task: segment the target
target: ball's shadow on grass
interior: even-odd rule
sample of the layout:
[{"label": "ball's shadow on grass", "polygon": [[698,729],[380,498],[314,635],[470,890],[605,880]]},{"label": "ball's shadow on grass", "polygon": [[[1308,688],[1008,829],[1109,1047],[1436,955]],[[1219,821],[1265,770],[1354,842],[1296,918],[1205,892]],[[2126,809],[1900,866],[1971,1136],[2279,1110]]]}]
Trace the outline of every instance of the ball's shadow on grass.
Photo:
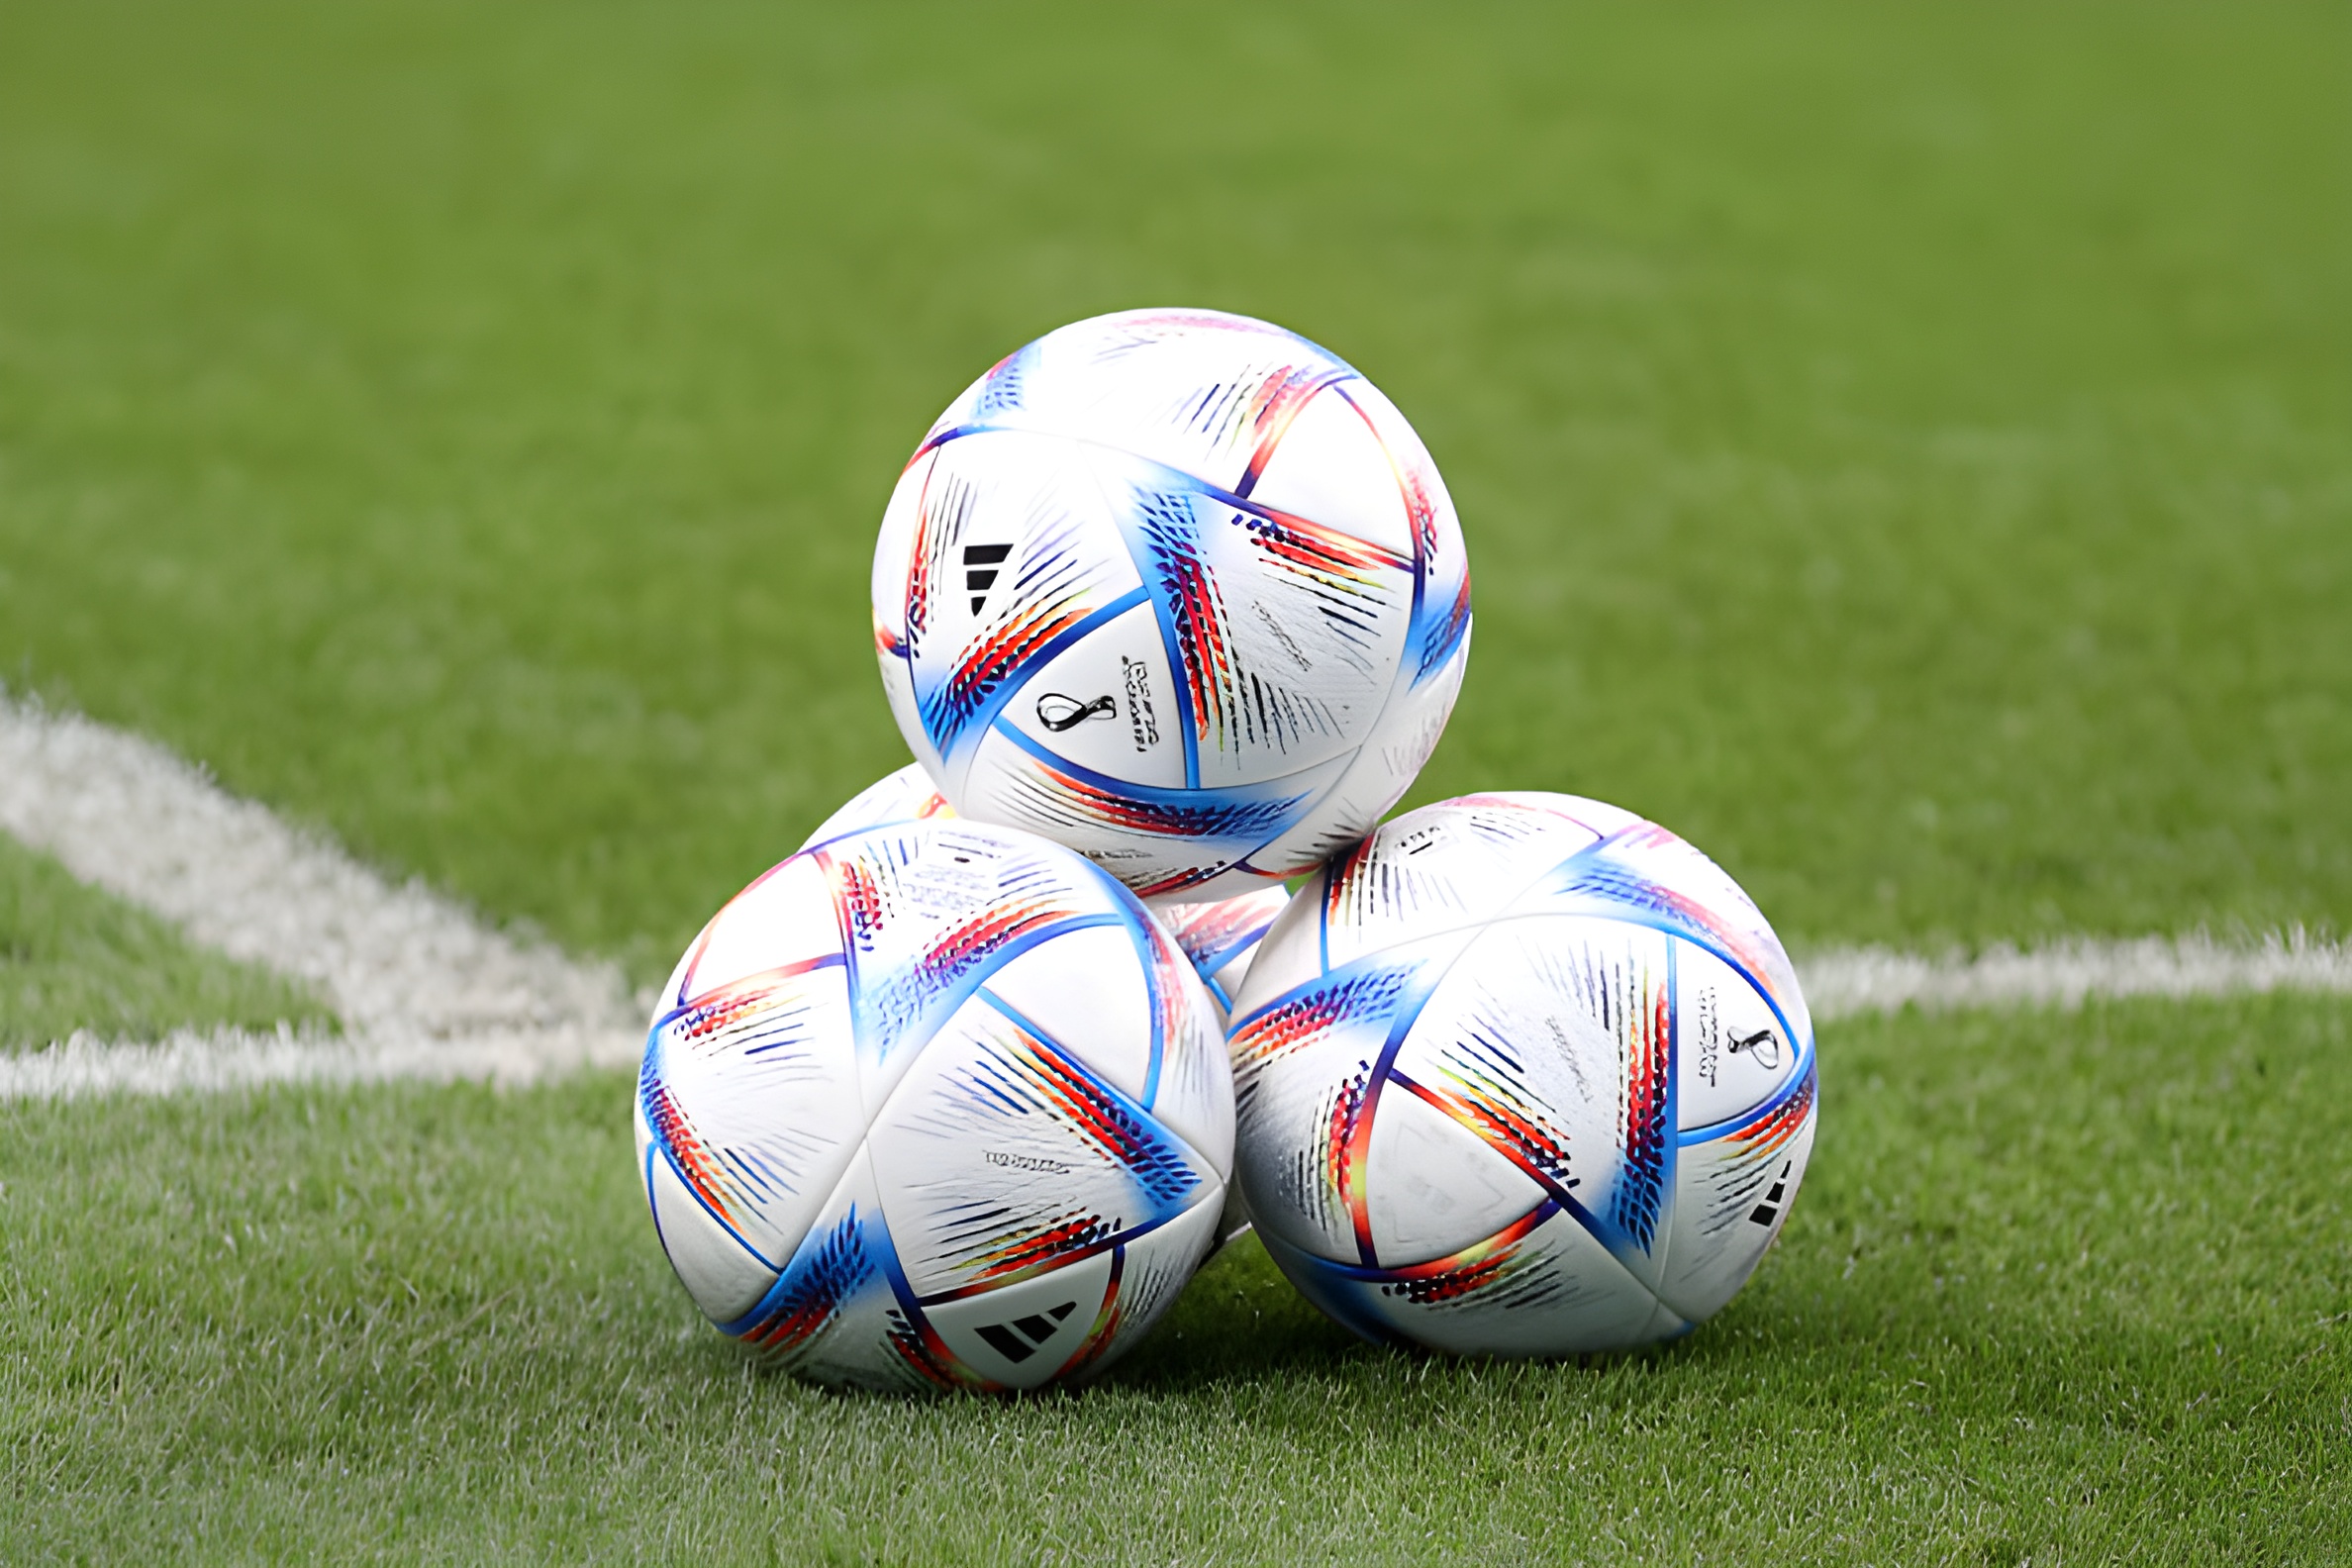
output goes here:
[{"label": "ball's shadow on grass", "polygon": [[[1428,1371],[1485,1365],[1485,1361],[1370,1344],[1322,1314],[1284,1278],[1255,1236],[1246,1234],[1209,1261],[1154,1332],[1104,1378],[1105,1385],[1160,1393],[1183,1393],[1293,1378],[1303,1374],[1360,1371],[1388,1361]],[[1634,1358],[1681,1358],[1686,1340],[1617,1354],[1573,1357],[1552,1364],[1567,1370],[1605,1368]]]}]

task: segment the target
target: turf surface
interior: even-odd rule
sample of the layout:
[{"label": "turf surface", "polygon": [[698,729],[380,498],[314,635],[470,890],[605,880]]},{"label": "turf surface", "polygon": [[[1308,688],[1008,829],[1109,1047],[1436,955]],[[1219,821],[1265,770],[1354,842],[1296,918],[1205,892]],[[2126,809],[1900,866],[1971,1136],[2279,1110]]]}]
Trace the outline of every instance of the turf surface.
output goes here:
[{"label": "turf surface", "polygon": [[267,1029],[285,1024],[314,1029],[334,1029],[332,1012],[297,983],[189,943],[166,923],[75,881],[60,865],[0,833],[0,1051],[43,1046],[82,1029],[111,1040],[157,1040],[178,1027]]},{"label": "turf surface", "polygon": [[758,1561],[1385,1562],[2320,1560],[2352,1536],[2352,1004],[2283,999],[1836,1026],[1821,1046],[1829,1092],[1814,1169],[1779,1248],[1725,1313],[1676,1347],[1584,1367],[1447,1363],[1361,1347],[1305,1307],[1251,1242],[1215,1263],[1108,1386],[1079,1396],[909,1403],[826,1396],[752,1371],[675,1290],[632,1184],[620,1077],[520,1094],[431,1089],[0,1111],[0,1556]]},{"label": "turf surface", "polygon": [[[1800,945],[2346,923],[2352,904],[2352,36],[2337,5],[1543,7],[808,12],[767,5],[268,5],[0,7],[0,670],[11,685],[154,735],[371,858],[653,975],[715,904],[900,753],[871,671],[862,596],[872,527],[904,451],[954,390],[1009,347],[1070,317],[1135,303],[1198,302],[1274,316],[1353,358],[1417,420],[1460,500],[1478,578],[1478,642],[1461,710],[1421,788],[1570,787],[1649,811],[1725,860]],[[1723,1317],[1675,1349],[1588,1368],[1426,1364],[1351,1346],[1244,1250],[1216,1265],[1108,1390],[1016,1404],[839,1401],[747,1373],[669,1282],[631,1189],[619,1079],[515,1094],[418,1089],[0,1110],[0,1556],[1064,1559],[2317,1559],[2352,1538],[2346,1005],[2287,1000],[1835,1026],[1824,1037],[1821,1149],[1783,1245]],[[0,845],[53,1028],[263,1017],[280,1006]]]},{"label": "turf surface", "polygon": [[1787,7],[901,11],[879,20],[770,6],[93,6],[0,10],[0,669],[51,698],[150,733],[373,856],[656,978],[712,908],[902,750],[878,696],[863,605],[872,531],[903,455],[948,397],[1007,349],[1065,319],[1139,302],[1205,302],[1289,322],[1361,364],[1422,427],[1460,501],[1479,585],[1472,676],[1421,797],[1503,785],[1580,789],[1649,812],[1722,858],[1793,936],[1927,942],[2300,921],[2339,929],[2352,909],[2352,641],[2340,630],[2352,589],[2352,37],[2337,6]]}]

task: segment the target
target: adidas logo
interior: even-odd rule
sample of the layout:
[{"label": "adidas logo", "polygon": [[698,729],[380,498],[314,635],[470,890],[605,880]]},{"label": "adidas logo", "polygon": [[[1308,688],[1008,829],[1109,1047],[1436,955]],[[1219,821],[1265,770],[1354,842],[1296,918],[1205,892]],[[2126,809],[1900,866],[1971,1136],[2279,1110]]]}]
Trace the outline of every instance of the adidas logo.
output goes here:
[{"label": "adidas logo", "polygon": [[1076,1302],[1067,1302],[1041,1315],[1029,1315],[1005,1323],[983,1325],[976,1330],[980,1337],[1010,1361],[1017,1364],[1025,1361],[1053,1336],[1058,1325],[1076,1310]]},{"label": "adidas logo", "polygon": [[1769,1225],[1777,1216],[1779,1207],[1785,1195],[1785,1180],[1794,1164],[1793,1160],[1785,1162],[1781,1171],[1769,1191],[1764,1202],[1753,1209],[1749,1217],[1751,1222],[1761,1225]]},{"label": "adidas logo", "polygon": [[1011,544],[967,544],[962,551],[967,591],[971,594],[971,610],[977,616],[986,601],[987,591],[999,575],[999,569],[1012,550]]}]

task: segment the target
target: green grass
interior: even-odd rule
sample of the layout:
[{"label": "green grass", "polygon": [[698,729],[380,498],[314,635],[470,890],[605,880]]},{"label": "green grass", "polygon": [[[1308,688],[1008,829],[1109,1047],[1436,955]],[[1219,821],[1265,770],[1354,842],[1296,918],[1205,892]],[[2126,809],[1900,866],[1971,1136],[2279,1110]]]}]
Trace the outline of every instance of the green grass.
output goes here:
[{"label": "green grass", "polygon": [[1874,1561],[2308,1561],[2341,1554],[2352,1519],[2352,1004],[2281,998],[2010,1017],[1905,1018],[1834,1028],[1822,1045],[1828,1089],[1818,1156],[1787,1233],[1747,1291],[1695,1336],[1669,1349],[1584,1366],[1423,1361],[1360,1345],[1313,1315],[1251,1242],[1212,1266],[1110,1385],[1078,1396],[908,1403],[829,1396],[757,1373],[697,1317],[669,1276],[631,1181],[619,1077],[519,1094],[434,1089],[8,1110],[0,1149],[0,1557],[477,1560],[1271,1562]]},{"label": "green grass", "polygon": [[2337,5],[1807,6],[903,10],[883,19],[763,5],[462,5],[11,7],[0,13],[0,665],[15,683],[153,734],[376,858],[656,977],[712,908],[902,750],[878,696],[863,608],[872,530],[904,453],[947,398],[1009,347],[1068,318],[1142,301],[1199,302],[1272,315],[1356,359],[1422,427],[1461,503],[1480,589],[1473,674],[1421,796],[1500,786],[1577,788],[1652,813],[1722,858],[1796,938],[1932,942],[2352,918],[2352,36]]},{"label": "green grass", "polygon": [[[977,369],[1053,324],[1115,306],[1199,301],[1294,324],[1378,378],[1428,437],[1461,505],[1477,577],[1478,645],[1460,710],[1419,792],[1569,787],[1650,812],[1723,859],[1800,946],[2352,922],[2352,33],[2338,4],[1782,5],[798,10],[775,4],[105,4],[0,7],[0,679],[151,735],[376,862],[654,976],[715,905],[901,752],[872,674],[863,594],[873,525],[906,449]],[[2317,1560],[2352,1542],[2351,1004],[2275,1000],[1838,1025],[1826,1033],[1820,1152],[1783,1244],[1721,1319],[1676,1348],[1588,1367],[1427,1363],[1357,1346],[1310,1312],[1250,1245],[1214,1265],[1109,1388],[1013,1404],[840,1400],[747,1371],[670,1281],[631,1184],[620,1079],[511,1094],[425,1088],[0,1108],[0,1557],[896,1560]],[[303,1004],[0,846],[0,1039],[269,1019]]]},{"label": "green grass", "polygon": [[271,1029],[281,1022],[332,1029],[334,1015],[301,985],[189,943],[164,922],[75,881],[61,866],[0,833],[0,1051],[44,1046],[83,1029],[110,1040],[155,1040],[180,1026]]}]

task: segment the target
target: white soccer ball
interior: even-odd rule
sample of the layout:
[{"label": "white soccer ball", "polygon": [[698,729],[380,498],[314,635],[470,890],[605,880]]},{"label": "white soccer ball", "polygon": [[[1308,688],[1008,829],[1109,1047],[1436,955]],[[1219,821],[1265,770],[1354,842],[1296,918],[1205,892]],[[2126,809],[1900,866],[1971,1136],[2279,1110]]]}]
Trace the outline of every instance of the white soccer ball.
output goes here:
[{"label": "white soccer ball", "polygon": [[1457,519],[1432,460],[1397,408],[1344,362],[1295,335],[1257,320],[1206,311],[1147,310],[1100,317],[1057,330],[1003,360],[947,408],[909,461],[883,519],[872,580],[877,645],[891,708],[918,758],[964,817],[1031,829],[1079,850],[1148,898],[1219,899],[1294,877],[1362,836],[1409,786],[1437,740],[1459,686],[1471,633],[1469,580]]},{"label": "white soccer ball", "polygon": [[926,771],[917,763],[909,763],[868,786],[832,814],[811,833],[799,848],[805,850],[842,835],[881,826],[911,822],[952,819],[957,815],[938,792]]},{"label": "white soccer ball", "polygon": [[[1220,1029],[1258,942],[1291,898],[1287,887],[1278,885],[1215,902],[1163,906],[1152,911],[1203,979],[1216,1003]],[[799,846],[805,850],[848,833],[890,824],[948,819],[957,816],[919,763],[909,763],[866,788],[826,819]]]},{"label": "white soccer ball", "polygon": [[662,1245],[687,1292],[722,1330],[820,1383],[884,1388],[1024,1389],[1096,1374],[1151,1326],[1216,1240],[1232,1151],[1231,1078],[1211,1002],[1193,969],[1126,888],[1070,851],[1027,833],[963,822],[909,822],[838,836],[781,862],[729,904],[697,937],[661,994],[642,1061],[636,1117],[640,1175]]},{"label": "white soccer ball", "polygon": [[1292,899],[1288,888],[1281,884],[1211,903],[1170,904],[1153,910],[1200,974],[1218,1005],[1221,1023],[1243,983],[1260,942]]},{"label": "white soccer ball", "polygon": [[1518,793],[1467,797],[1406,813],[1310,882],[1260,946],[1229,1031],[1238,1096],[1237,1181],[1266,1248],[1293,1282],[1336,1320],[1367,1337],[1463,1353],[1550,1355],[1625,1347],[1686,1332],[1731,1299],[1785,1223],[1814,1138],[1816,1082],[1813,1029],[1789,957],[1756,907],[1719,867],[1672,833],[1620,810],[1564,795]]}]

